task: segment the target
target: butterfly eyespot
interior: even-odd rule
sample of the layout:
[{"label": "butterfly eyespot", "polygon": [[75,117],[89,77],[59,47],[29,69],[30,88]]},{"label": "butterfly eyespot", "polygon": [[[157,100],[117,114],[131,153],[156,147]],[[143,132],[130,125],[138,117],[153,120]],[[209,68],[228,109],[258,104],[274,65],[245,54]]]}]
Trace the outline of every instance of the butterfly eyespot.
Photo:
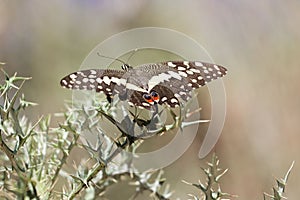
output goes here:
[{"label": "butterfly eyespot", "polygon": [[152,99],[156,102],[158,102],[160,98],[158,93],[154,91],[152,91],[151,94]]},{"label": "butterfly eyespot", "polygon": [[151,95],[153,98],[154,98],[159,96],[157,92],[153,91],[152,90]]},{"label": "butterfly eyespot", "polygon": [[143,94],[143,98],[148,101],[152,99],[150,95],[148,94]]}]

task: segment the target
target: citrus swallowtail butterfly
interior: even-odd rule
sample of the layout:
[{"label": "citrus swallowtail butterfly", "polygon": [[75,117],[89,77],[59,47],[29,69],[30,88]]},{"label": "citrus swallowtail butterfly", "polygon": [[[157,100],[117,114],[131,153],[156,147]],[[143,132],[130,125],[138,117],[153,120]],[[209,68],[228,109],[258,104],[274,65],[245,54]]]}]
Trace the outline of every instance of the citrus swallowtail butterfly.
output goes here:
[{"label": "citrus swallowtail butterfly", "polygon": [[94,69],[78,71],[70,74],[62,79],[60,83],[62,87],[70,89],[91,90],[104,93],[107,97],[108,101],[111,101],[114,95],[118,95],[120,100],[127,100],[129,105],[149,109],[155,104],[166,104],[171,107],[176,107],[180,105],[180,100],[187,101],[191,96],[191,91],[202,86],[211,81],[222,77],[227,74],[227,69],[219,65],[195,61],[196,62],[184,61],[169,61],[158,63],[144,64],[134,68],[126,64],[122,65],[123,70],[105,69]]}]

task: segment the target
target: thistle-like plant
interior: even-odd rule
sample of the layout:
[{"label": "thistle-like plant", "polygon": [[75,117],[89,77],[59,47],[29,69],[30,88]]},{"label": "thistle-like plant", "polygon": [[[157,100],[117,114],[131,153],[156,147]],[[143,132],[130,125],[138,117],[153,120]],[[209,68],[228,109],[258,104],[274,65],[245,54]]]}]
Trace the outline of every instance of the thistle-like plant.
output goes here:
[{"label": "thistle-like plant", "polygon": [[[182,129],[187,126],[205,121],[200,120],[187,122],[187,118],[199,110],[191,112],[186,107],[180,109],[179,114],[168,108],[161,110],[156,109],[151,113],[150,118],[146,118],[134,109],[118,108],[115,104],[94,100],[87,104],[74,103],[66,105],[66,112],[57,114],[54,121],[51,116],[43,116],[32,122],[26,115],[28,107],[38,105],[27,100],[22,92],[23,84],[31,78],[20,77],[15,74],[10,76],[3,71],[0,87],[0,199],[90,199],[105,198],[107,189],[117,183],[128,180],[130,186],[136,188],[129,199],[135,199],[146,191],[150,194],[151,198],[162,200],[171,199],[173,192],[163,175],[163,170],[154,170],[138,171],[132,163],[132,159],[138,149],[147,138],[162,134],[175,129]],[[219,160],[214,154],[207,168],[202,168],[207,178],[206,183],[191,184],[200,190],[200,197],[189,195],[194,199],[216,200],[233,197],[221,191],[220,178],[228,171],[219,169]],[[275,200],[282,200],[286,184],[292,165],[285,178],[276,182],[278,186],[273,188],[273,195],[264,194],[264,200],[268,197]],[[90,155],[83,158],[78,163],[72,163],[71,156],[76,148]],[[103,123],[110,123],[119,133],[116,137],[112,137],[113,134],[107,134],[103,128]],[[82,137],[86,133],[96,134],[97,141],[92,142]],[[164,111],[170,119],[163,123],[161,117]],[[60,123],[54,128],[50,126],[58,122]]]}]

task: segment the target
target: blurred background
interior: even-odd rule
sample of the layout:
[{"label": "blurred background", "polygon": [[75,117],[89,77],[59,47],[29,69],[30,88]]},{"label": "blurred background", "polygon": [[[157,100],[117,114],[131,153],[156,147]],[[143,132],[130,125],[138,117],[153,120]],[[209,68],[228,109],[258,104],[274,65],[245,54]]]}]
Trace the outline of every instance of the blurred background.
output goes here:
[{"label": "blurred background", "polygon": [[[299,157],[300,147],[300,105],[299,80],[300,70],[299,62],[300,48],[300,23],[299,1],[282,1],[276,0],[254,1],[237,1],[233,0],[221,1],[199,1],[195,0],[177,1],[172,0],[158,1],[132,0],[128,1],[116,0],[90,0],[82,1],[78,0],[26,1],[0,0],[0,62],[8,63],[3,67],[10,75],[17,71],[20,76],[31,76],[32,80],[25,85],[25,92],[27,99],[38,103],[39,107],[31,108],[30,113],[33,121],[43,114],[63,112],[65,100],[71,99],[71,92],[63,89],[59,86],[60,79],[67,74],[77,70],[85,57],[96,45],[112,35],[136,27],[154,26],[174,29],[188,35],[204,46],[216,62],[227,67],[230,73],[224,80],[227,96],[227,116],[223,132],[214,150],[221,160],[221,167],[230,169],[223,179],[223,191],[238,195],[240,199],[263,199],[262,191],[271,192],[271,186],[275,184],[274,177],[283,177],[293,160],[297,161],[288,182],[287,195],[290,199],[299,199],[300,171]],[[182,179],[196,183],[203,175],[199,167],[205,165],[207,159],[199,160],[198,153],[201,143],[201,134],[207,129],[207,125],[200,125],[199,137],[181,158],[165,169],[165,175],[175,192],[172,199],[178,198],[187,199],[187,194],[196,192],[193,188],[182,183]],[[121,184],[107,192],[110,199],[121,199],[125,185]],[[201,106],[204,111],[209,109],[209,97],[205,97]],[[204,117],[210,115],[204,113]]]}]

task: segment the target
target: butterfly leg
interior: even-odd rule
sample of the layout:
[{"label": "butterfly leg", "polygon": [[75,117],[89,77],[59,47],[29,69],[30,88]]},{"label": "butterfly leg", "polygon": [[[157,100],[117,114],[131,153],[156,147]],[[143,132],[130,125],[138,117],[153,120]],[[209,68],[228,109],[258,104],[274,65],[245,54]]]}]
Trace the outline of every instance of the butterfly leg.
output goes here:
[{"label": "butterfly leg", "polygon": [[109,103],[113,103],[112,102],[113,97],[110,95],[106,95],[106,98]]}]

